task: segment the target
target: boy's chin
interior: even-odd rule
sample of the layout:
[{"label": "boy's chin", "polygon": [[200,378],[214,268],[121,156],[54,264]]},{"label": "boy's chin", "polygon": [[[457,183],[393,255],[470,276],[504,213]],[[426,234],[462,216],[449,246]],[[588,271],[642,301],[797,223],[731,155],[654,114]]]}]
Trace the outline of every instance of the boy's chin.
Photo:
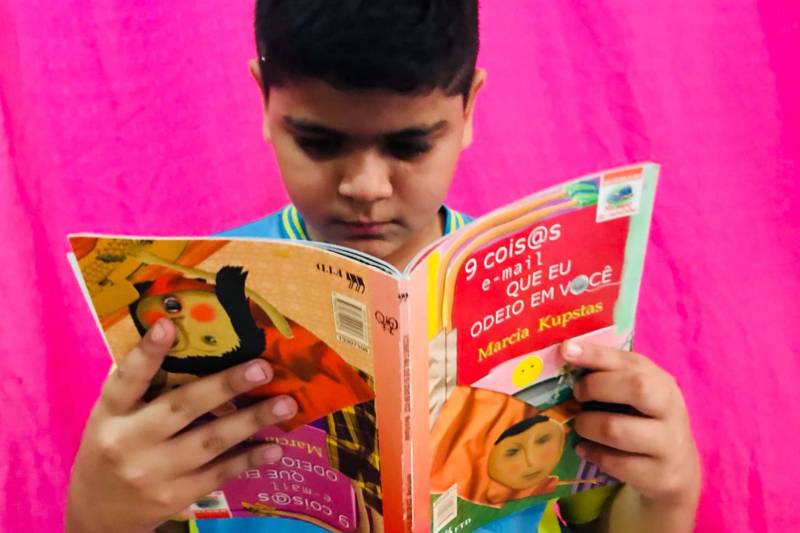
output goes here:
[{"label": "boy's chin", "polygon": [[400,249],[400,243],[392,240],[384,239],[344,239],[335,243],[338,245],[357,250],[360,252],[376,257],[383,260],[389,261],[391,256]]}]

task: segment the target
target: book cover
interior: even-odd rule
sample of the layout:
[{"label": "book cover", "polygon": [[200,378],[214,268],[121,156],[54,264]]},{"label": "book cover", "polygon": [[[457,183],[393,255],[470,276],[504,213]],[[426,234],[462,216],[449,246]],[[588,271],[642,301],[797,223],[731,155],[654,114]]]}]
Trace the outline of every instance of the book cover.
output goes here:
[{"label": "book cover", "polygon": [[[375,322],[375,311],[396,316],[395,280],[377,269],[317,247],[282,241],[256,241],[217,239],[181,239],[72,235],[73,259],[114,361],[120,361],[159,318],[169,318],[176,325],[177,337],[144,400],[256,357],[268,360],[275,378],[198,420],[198,424],[274,395],[287,394],[296,400],[299,412],[292,419],[257,433],[251,440],[281,444],[285,453],[278,463],[249,470],[191,506],[193,519],[257,516],[279,516],[301,519],[332,531],[381,531],[383,500],[376,394],[384,381],[393,386],[392,374],[376,375],[376,353],[388,364],[399,349],[394,331]],[[393,410],[391,394],[383,394],[386,412]]]},{"label": "book cover", "polygon": [[290,394],[300,406],[295,418],[256,433],[251,439],[280,444],[285,452],[279,463],[248,470],[191,506],[193,518],[286,517],[305,521],[331,531],[476,531],[521,510],[562,496],[613,485],[615,481],[573,453],[578,438],[571,424],[582,406],[572,398],[572,386],[581,373],[562,360],[558,346],[570,337],[630,350],[637,299],[659,167],[648,163],[600,172],[556,186],[498,209],[432,244],[402,272],[357,252],[319,243],[260,239],[134,237],[82,234],[70,236],[71,260],[114,360],[118,363],[160,317],[172,319],[179,334],[144,400],[251,359],[264,357],[273,367],[275,379],[198,420],[197,425],[276,394]]},{"label": "book cover", "polygon": [[560,344],[569,338],[624,349],[632,347],[635,312],[658,172],[657,165],[645,164],[597,173],[553,188],[483,217],[431,251],[412,273],[412,306],[427,317],[427,331],[415,331],[417,340],[426,333],[427,347],[416,341],[416,368],[427,368],[426,383],[415,384],[416,404],[429,407],[411,413],[418,423],[414,435],[429,429],[431,438],[414,449],[415,523],[439,531],[472,531],[525,508],[574,493],[614,484],[614,480],[578,457],[573,450],[579,439],[571,424],[581,405],[572,398],[572,386],[581,372],[568,366],[560,354]]}]

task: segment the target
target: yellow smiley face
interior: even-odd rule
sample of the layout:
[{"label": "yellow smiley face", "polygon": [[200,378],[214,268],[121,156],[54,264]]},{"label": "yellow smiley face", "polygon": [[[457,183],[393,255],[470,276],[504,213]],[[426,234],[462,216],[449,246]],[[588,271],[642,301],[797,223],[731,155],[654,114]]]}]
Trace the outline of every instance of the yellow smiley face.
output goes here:
[{"label": "yellow smiley face", "polygon": [[540,357],[532,356],[528,356],[521,360],[517,365],[512,374],[512,381],[513,385],[520,388],[524,388],[532,385],[542,372],[543,368],[543,363]]}]

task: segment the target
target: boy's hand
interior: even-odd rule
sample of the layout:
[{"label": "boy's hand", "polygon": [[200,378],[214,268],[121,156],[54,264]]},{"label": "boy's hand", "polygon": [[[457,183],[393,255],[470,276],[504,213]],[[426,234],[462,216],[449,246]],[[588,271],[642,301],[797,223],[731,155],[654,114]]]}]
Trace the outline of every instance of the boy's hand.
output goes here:
[{"label": "boy's hand", "polygon": [[282,452],[279,446],[270,444],[236,447],[259,429],[293,417],[298,405],[288,396],[272,398],[187,431],[180,432],[199,417],[239,395],[272,379],[272,371],[268,363],[260,358],[201,379],[162,395],[147,404],[141,400],[174,339],[175,331],[172,321],[161,319],[107,379],[87,424],[71,477],[66,518],[67,530],[72,533],[113,531],[122,533],[151,531],[161,523],[185,509],[197,499],[218,488],[224,480],[234,477],[247,468],[279,460]]},{"label": "boy's hand", "polygon": [[[575,448],[579,455],[628,485],[627,492],[636,491],[634,499],[641,508],[632,513],[641,517],[656,516],[665,518],[664,528],[657,531],[691,531],[700,488],[700,469],[698,455],[691,431],[683,395],[673,377],[642,355],[601,346],[569,341],[562,345],[562,354],[571,365],[592,370],[578,381],[574,388],[574,395],[579,402],[593,401],[631,406],[638,414],[601,411],[583,411],[575,419],[575,431],[586,440]],[[622,527],[614,527],[613,531],[623,531]],[[631,501],[631,496],[626,495],[624,500]]]}]

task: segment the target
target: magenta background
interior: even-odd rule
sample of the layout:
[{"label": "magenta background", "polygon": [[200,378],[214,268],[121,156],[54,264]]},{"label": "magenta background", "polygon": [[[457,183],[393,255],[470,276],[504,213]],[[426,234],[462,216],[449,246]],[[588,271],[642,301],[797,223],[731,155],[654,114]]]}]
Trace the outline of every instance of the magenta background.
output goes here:
[{"label": "magenta background", "polygon": [[[638,347],[676,375],[685,391],[704,462],[705,481],[698,531],[781,531],[795,529],[800,513],[793,506],[800,472],[796,454],[800,424],[800,363],[798,359],[798,157],[800,153],[800,108],[797,58],[800,41],[800,4],[795,1],[718,0],[484,1],[481,63],[490,73],[476,113],[476,144],[463,157],[450,200],[454,206],[476,214],[542,186],[603,167],[649,158],[664,164],[642,293]],[[250,4],[220,0],[115,2],[0,0],[0,237],[3,241],[0,324],[0,531],[26,531],[59,528],[69,470],[83,424],[108,367],[108,358],[65,260],[65,233],[77,230],[207,234],[259,217],[285,201],[271,154],[260,139],[259,97],[245,67],[252,52]]]}]

